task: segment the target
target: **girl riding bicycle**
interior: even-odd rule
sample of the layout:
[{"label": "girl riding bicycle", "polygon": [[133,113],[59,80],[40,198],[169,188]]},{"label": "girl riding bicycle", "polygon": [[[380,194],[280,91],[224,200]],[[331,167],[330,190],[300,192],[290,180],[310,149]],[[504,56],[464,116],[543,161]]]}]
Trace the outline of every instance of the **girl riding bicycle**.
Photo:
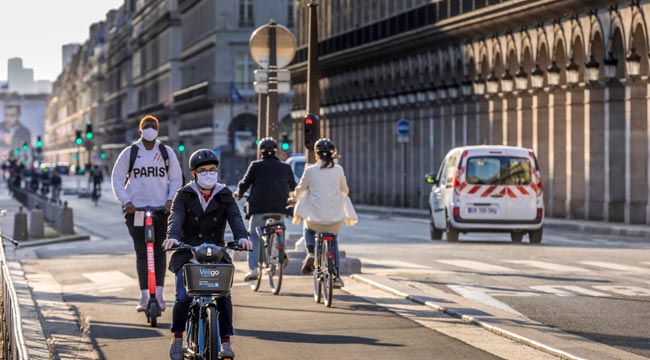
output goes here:
[{"label": "girl riding bicycle", "polygon": [[[352,215],[353,211],[351,204],[346,198],[349,190],[343,168],[339,165],[335,164],[334,160],[338,157],[335,145],[330,139],[322,138],[316,142],[314,147],[316,159],[316,163],[306,168],[295,191],[295,199],[297,203],[295,207],[293,223],[297,225],[302,217],[304,221],[304,237],[307,250],[307,254],[302,267],[303,274],[310,274],[314,269],[315,232],[338,234],[342,223],[349,220],[348,225],[356,224],[356,214]],[[338,275],[334,281],[334,285],[339,288],[344,286],[342,279]],[[339,265],[339,255],[338,246],[335,245],[335,262]],[[351,215],[351,219],[346,216],[346,212]]]},{"label": "girl riding bicycle", "polygon": [[[194,180],[177,191],[173,201],[168,223],[167,238],[162,245],[168,249],[179,243],[179,240],[188,245],[197,246],[203,243],[213,243],[220,246],[225,246],[224,235],[227,222],[239,246],[248,250],[253,248],[237,205],[231,191],[224,185],[217,182],[219,161],[217,155],[209,149],[201,149],[190,155],[189,166]],[[173,307],[171,332],[173,337],[170,348],[170,358],[174,360],[183,360],[182,340],[191,299],[187,294],[184,284],[183,265],[193,260],[190,250],[179,250],[174,253],[170,260],[169,268],[176,276],[176,300]],[[217,303],[219,312],[219,327],[221,331],[221,357],[234,357],[229,338],[234,334],[232,323],[232,302],[229,295],[219,298]],[[226,255],[222,262],[232,264],[231,258]]]}]

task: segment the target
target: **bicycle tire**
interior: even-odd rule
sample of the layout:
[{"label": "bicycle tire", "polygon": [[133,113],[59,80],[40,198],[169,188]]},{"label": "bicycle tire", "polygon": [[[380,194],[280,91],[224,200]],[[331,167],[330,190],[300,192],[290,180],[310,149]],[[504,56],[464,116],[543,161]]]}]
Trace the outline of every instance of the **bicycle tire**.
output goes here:
[{"label": "bicycle tire", "polygon": [[198,352],[198,332],[199,334],[198,327],[199,325],[197,320],[198,316],[194,310],[190,310],[190,313],[188,317],[186,328],[188,332],[187,337],[187,349],[192,355],[196,355]]},{"label": "bicycle tire", "polygon": [[322,299],[322,266],[321,268],[323,254],[321,248],[317,246],[316,251],[316,255],[318,262],[313,272],[313,284],[314,300],[316,303],[320,303]]},{"label": "bicycle tire", "polygon": [[322,266],[322,274],[321,279],[322,283],[323,301],[324,305],[330,308],[332,304],[333,288],[333,275],[330,271],[330,267],[326,265],[328,261],[327,256],[327,249],[329,242],[323,240],[322,245],[322,255],[321,256],[322,260],[321,264],[326,266]]},{"label": "bicycle tire", "polygon": [[277,234],[271,235],[271,240],[267,249],[267,260],[268,258],[267,268],[270,287],[273,295],[278,295],[281,289],[283,274],[283,270],[284,252],[279,250],[278,238]]},{"label": "bicycle tire", "polygon": [[206,348],[204,354],[203,359],[208,360],[219,360],[220,342],[220,337],[218,325],[217,309],[213,306],[209,306],[206,310],[207,314],[205,322],[205,327],[206,327],[204,332]]}]

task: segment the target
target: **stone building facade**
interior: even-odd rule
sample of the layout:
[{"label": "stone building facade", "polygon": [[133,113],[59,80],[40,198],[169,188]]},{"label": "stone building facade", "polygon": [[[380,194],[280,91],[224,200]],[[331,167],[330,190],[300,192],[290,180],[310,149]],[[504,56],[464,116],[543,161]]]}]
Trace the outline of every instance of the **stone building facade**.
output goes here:
[{"label": "stone building facade", "polygon": [[[532,148],[538,157],[543,176],[547,216],[644,224],[650,223],[650,157],[648,35],[650,1],[566,0],[562,1],[476,0],[405,1],[319,0],[319,37],[322,134],[332,137],[339,147],[356,203],[425,208],[430,187],[423,182],[424,173],[436,171],[448,149],[473,144],[503,144]],[[294,79],[294,133],[298,137],[305,106],[307,7],[299,7],[299,52],[291,68]],[[403,145],[397,141],[395,124],[400,118],[412,121],[411,141]]]}]

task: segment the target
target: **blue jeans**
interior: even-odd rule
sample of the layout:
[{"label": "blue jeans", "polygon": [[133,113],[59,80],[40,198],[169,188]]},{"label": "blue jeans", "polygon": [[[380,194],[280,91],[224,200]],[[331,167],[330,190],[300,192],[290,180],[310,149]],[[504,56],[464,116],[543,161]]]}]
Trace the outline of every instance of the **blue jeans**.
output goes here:
[{"label": "blue jeans", "polygon": [[[305,240],[305,244],[307,247],[312,246],[315,250],[316,242],[316,231],[312,230],[305,226],[303,229],[303,235]],[[339,253],[338,242],[338,235],[336,235],[336,241],[333,242],[334,258],[338,269],[338,265],[340,265]],[[314,255],[316,254],[311,254]]]},{"label": "blue jeans", "polygon": [[[253,244],[253,250],[246,255],[248,255],[247,260],[248,258],[249,269],[253,270],[257,268],[260,256],[260,238],[258,234],[256,228],[265,225],[264,217],[270,215],[280,215],[282,214],[270,213],[262,213],[260,214],[254,214],[250,217],[248,230],[250,234],[250,239]],[[284,243],[284,233],[278,235],[278,241]],[[280,222],[284,223],[285,216],[282,215]]]},{"label": "blue jeans", "polygon": [[[187,295],[184,283],[184,274],[182,266],[176,273],[176,296],[173,309],[171,333],[180,333],[184,332],[188,316],[188,311],[193,299]],[[221,338],[235,335],[232,323],[232,301],[230,295],[222,297],[217,300],[217,306],[219,313],[218,318]]]}]

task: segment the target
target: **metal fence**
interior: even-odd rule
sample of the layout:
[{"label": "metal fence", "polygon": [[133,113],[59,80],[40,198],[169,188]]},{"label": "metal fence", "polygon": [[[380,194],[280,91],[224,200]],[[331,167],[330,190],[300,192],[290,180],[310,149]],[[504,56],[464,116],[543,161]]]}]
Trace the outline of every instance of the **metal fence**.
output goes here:
[{"label": "metal fence", "polygon": [[12,240],[0,232],[0,241],[2,244],[0,247],[0,260],[1,264],[0,271],[0,279],[2,282],[2,293],[0,307],[0,311],[2,318],[2,323],[0,328],[2,339],[2,359],[7,360],[21,360],[29,358],[22,327],[22,321],[17,294],[12,280],[10,271],[6,259],[3,239],[7,239]]}]

